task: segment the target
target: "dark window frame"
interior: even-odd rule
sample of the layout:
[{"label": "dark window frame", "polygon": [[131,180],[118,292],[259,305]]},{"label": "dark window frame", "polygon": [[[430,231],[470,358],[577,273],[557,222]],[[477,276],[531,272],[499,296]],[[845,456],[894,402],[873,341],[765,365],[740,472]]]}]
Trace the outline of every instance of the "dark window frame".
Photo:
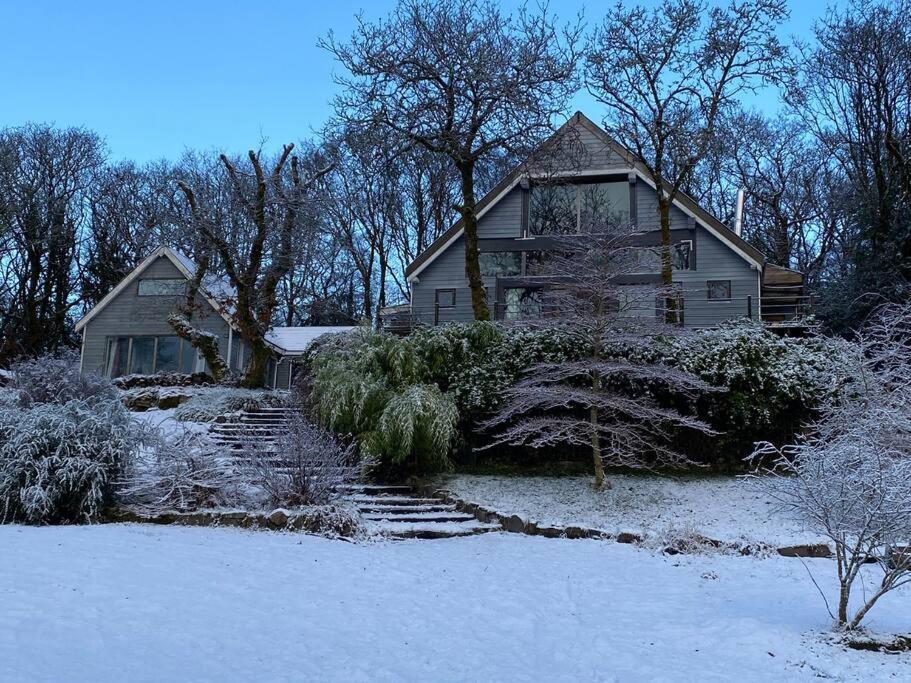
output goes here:
[{"label": "dark window frame", "polygon": [[[733,299],[732,293],[733,295],[732,281],[729,279],[719,279],[715,280],[706,280],[707,301],[718,302],[731,302]],[[728,296],[725,298],[712,297],[712,285],[717,285],[719,284],[726,284]]]},{"label": "dark window frame", "polygon": [[[449,309],[456,308],[456,288],[437,288],[435,291],[435,305],[441,309]],[[440,292],[452,293],[452,304],[444,304],[440,302]]]}]

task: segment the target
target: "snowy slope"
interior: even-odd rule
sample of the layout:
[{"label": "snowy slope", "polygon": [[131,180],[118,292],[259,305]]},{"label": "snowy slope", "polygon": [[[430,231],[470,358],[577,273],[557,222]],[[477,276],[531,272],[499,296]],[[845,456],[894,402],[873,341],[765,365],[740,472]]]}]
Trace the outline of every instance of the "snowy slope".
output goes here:
[{"label": "snowy slope", "polygon": [[[653,552],[607,542],[557,540],[498,533],[462,539],[356,545],[307,536],[223,529],[108,525],[104,526],[30,528],[0,525],[0,681],[310,681],[479,681],[810,680],[819,675],[841,680],[909,680],[911,657],[842,650],[819,636],[828,626],[823,606],[800,561],[716,556],[664,557]],[[872,627],[891,632],[909,629],[909,589],[886,597],[873,614]],[[831,590],[829,561],[809,560],[809,565]]]},{"label": "snowy slope", "polygon": [[577,525],[614,533],[624,531],[640,533],[647,537],[672,537],[686,531],[695,531],[707,537],[723,541],[763,542],[774,545],[820,542],[826,540],[818,532],[806,529],[804,524],[777,510],[775,502],[745,479],[725,476],[680,478],[645,475],[612,475],[608,477],[612,484],[611,490],[595,491],[590,485],[592,477],[514,477],[458,475],[448,478],[443,485],[459,497],[505,515],[518,515],[527,521],[535,521],[544,526],[565,526]]}]

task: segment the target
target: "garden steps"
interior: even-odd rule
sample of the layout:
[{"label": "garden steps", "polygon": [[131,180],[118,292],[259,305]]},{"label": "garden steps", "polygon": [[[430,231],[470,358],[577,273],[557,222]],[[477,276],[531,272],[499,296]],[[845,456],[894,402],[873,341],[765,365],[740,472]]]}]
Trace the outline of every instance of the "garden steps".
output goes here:
[{"label": "garden steps", "polygon": [[241,450],[246,444],[253,444],[266,450],[273,450],[278,437],[287,431],[290,420],[294,413],[294,408],[278,407],[265,407],[246,410],[234,415],[232,421],[222,421],[214,423],[209,430],[213,440],[235,451]]},{"label": "garden steps", "polygon": [[348,498],[358,509],[371,533],[392,539],[436,539],[466,536],[502,530],[501,525],[481,523],[472,515],[457,510],[455,505],[432,498],[423,497],[408,486],[375,484],[359,484],[342,487],[348,492]]}]

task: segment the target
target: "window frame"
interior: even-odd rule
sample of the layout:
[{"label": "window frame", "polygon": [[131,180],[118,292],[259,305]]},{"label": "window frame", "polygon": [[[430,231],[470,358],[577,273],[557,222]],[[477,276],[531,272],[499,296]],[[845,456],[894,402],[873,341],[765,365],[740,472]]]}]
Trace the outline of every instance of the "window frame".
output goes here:
[{"label": "window frame", "polygon": [[[167,297],[186,296],[186,286],[187,282],[186,278],[139,278],[137,286],[137,296],[142,297]],[[142,292],[143,284],[149,282],[160,282],[181,283],[183,291],[176,293],[156,293]]]},{"label": "window frame", "polygon": [[[440,309],[451,309],[456,308],[456,288],[437,288],[435,291],[435,306]],[[444,304],[440,302],[440,292],[452,293],[452,304]]]},{"label": "window frame", "polygon": [[[712,302],[729,302],[733,301],[733,292],[732,281],[729,279],[717,279],[713,280],[707,280],[706,283],[707,301]],[[728,296],[725,298],[720,298],[712,297],[712,284],[721,284],[726,282]]]}]

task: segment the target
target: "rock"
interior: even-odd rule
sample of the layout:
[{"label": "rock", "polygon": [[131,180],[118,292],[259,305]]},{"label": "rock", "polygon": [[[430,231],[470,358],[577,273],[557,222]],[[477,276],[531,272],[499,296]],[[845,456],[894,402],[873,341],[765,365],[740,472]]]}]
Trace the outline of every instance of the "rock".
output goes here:
[{"label": "rock", "polygon": [[143,412],[158,407],[159,399],[159,393],[157,389],[153,388],[148,389],[134,390],[122,396],[122,401],[124,405],[128,410],[136,412]]},{"label": "rock", "polygon": [[567,539],[577,539],[588,538],[590,534],[589,530],[576,526],[570,526],[565,528],[564,533]]},{"label": "rock", "polygon": [[275,509],[268,517],[268,523],[273,527],[279,529],[285,528],[288,524],[289,517],[287,511],[283,509]]},{"label": "rock", "polygon": [[524,533],[525,529],[525,522],[517,515],[513,515],[505,520],[504,527],[508,532],[517,533]]},{"label": "rock", "polygon": [[777,551],[779,555],[787,557],[804,558],[828,558],[832,556],[832,552],[827,544],[801,544],[801,545],[778,547]]},{"label": "rock", "polygon": [[615,540],[619,543],[629,544],[640,543],[642,542],[642,538],[639,534],[628,532],[622,532],[616,535]]},{"label": "rock", "polygon": [[542,536],[548,538],[558,538],[563,536],[564,530],[559,528],[539,526],[536,525],[535,530],[535,535]]},{"label": "rock", "polygon": [[173,392],[160,392],[158,399],[158,408],[164,410],[174,408],[187,401],[192,397],[188,394]]}]

